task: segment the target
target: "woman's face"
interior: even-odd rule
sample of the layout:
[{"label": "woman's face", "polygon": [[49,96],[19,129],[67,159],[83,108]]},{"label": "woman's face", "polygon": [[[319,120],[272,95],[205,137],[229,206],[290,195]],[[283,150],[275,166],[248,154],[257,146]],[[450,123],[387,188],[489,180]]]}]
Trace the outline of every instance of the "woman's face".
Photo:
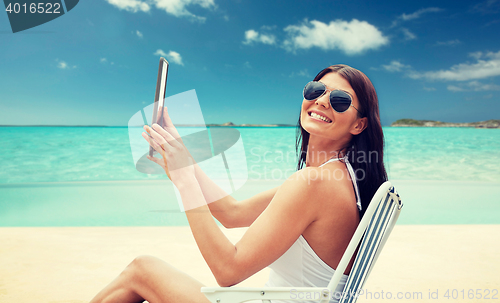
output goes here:
[{"label": "woman's face", "polygon": [[[311,135],[322,137],[331,140],[350,140],[351,135],[356,135],[361,132],[357,128],[359,125],[359,119],[365,118],[358,118],[358,113],[356,109],[351,106],[344,113],[338,113],[332,109],[330,102],[330,91],[336,89],[343,90],[352,96],[352,105],[360,110],[358,99],[349,82],[337,73],[332,72],[323,76],[319,81],[327,86],[328,91],[319,98],[313,101],[303,100],[300,119],[302,127]],[[311,116],[313,112],[327,118],[327,121]]]}]

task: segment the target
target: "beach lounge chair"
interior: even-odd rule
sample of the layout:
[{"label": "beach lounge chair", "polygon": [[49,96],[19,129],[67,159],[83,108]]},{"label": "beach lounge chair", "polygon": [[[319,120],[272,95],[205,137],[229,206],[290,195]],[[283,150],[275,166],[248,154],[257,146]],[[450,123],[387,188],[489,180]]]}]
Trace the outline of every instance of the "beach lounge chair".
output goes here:
[{"label": "beach lounge chair", "polygon": [[[260,302],[271,302],[268,300],[313,301],[323,303],[327,303],[333,295],[342,303],[355,303],[360,292],[397,220],[403,205],[394,187],[387,181],[381,185],[373,197],[350,242],[338,265],[332,278],[327,288],[317,287],[262,287],[258,288],[240,287],[202,287],[201,290],[212,303],[239,303],[256,300]],[[358,246],[360,246],[342,294],[333,293],[337,286],[343,274]]]}]

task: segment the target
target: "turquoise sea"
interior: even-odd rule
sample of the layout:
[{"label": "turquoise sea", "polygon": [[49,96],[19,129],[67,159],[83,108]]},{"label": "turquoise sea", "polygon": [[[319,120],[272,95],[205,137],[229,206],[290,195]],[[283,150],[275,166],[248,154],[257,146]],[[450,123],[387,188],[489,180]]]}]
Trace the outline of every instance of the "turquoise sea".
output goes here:
[{"label": "turquoise sea", "polygon": [[[164,175],[149,175],[138,172],[135,168],[130,145],[128,127],[0,127],[0,226],[67,226],[184,225],[186,221],[183,214],[179,211],[172,184]],[[450,128],[397,128],[385,127],[384,131],[385,137],[385,161],[390,180],[395,184],[406,205],[399,224],[500,224],[500,129]],[[295,170],[295,127],[267,128],[263,127],[235,128],[240,132],[245,152],[249,179],[244,186],[234,193],[235,197],[242,199],[279,184]]]}]

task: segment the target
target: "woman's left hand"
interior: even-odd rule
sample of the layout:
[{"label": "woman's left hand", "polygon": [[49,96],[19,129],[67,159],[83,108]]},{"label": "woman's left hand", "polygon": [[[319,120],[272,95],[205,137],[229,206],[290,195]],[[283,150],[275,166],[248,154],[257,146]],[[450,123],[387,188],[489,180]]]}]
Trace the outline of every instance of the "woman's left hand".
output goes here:
[{"label": "woman's left hand", "polygon": [[[178,133],[173,125],[168,127],[169,131],[166,130],[159,125],[155,123],[152,128],[146,125],[144,126],[145,132],[141,134],[149,143],[163,158],[148,157],[149,159],[163,167],[171,181],[177,186],[183,181],[195,176],[195,172],[193,164],[195,163],[187,149],[182,142]],[[146,134],[147,131],[151,136],[151,137]],[[179,137],[177,139],[174,135]]]}]

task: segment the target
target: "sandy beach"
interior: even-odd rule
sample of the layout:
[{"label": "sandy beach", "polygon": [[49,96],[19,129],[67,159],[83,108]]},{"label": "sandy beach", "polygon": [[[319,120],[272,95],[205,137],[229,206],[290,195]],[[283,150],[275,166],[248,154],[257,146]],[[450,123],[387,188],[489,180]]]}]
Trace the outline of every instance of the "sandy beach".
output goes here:
[{"label": "sandy beach", "polygon": [[[5,227],[0,229],[0,302],[33,303],[79,303],[88,302],[100,289],[114,278],[134,257],[145,254],[159,257],[209,286],[216,286],[216,282],[198,250],[188,227]],[[372,302],[387,301],[389,292],[393,301],[398,295],[406,302],[433,302],[450,300],[454,302],[494,302],[499,300],[500,278],[499,241],[500,225],[397,225],[375,267],[358,302]],[[267,278],[269,270],[265,269],[243,282],[238,286],[262,286]],[[223,230],[230,240],[236,242],[246,229]],[[478,299],[478,288],[483,297],[489,291],[489,299]]]}]

